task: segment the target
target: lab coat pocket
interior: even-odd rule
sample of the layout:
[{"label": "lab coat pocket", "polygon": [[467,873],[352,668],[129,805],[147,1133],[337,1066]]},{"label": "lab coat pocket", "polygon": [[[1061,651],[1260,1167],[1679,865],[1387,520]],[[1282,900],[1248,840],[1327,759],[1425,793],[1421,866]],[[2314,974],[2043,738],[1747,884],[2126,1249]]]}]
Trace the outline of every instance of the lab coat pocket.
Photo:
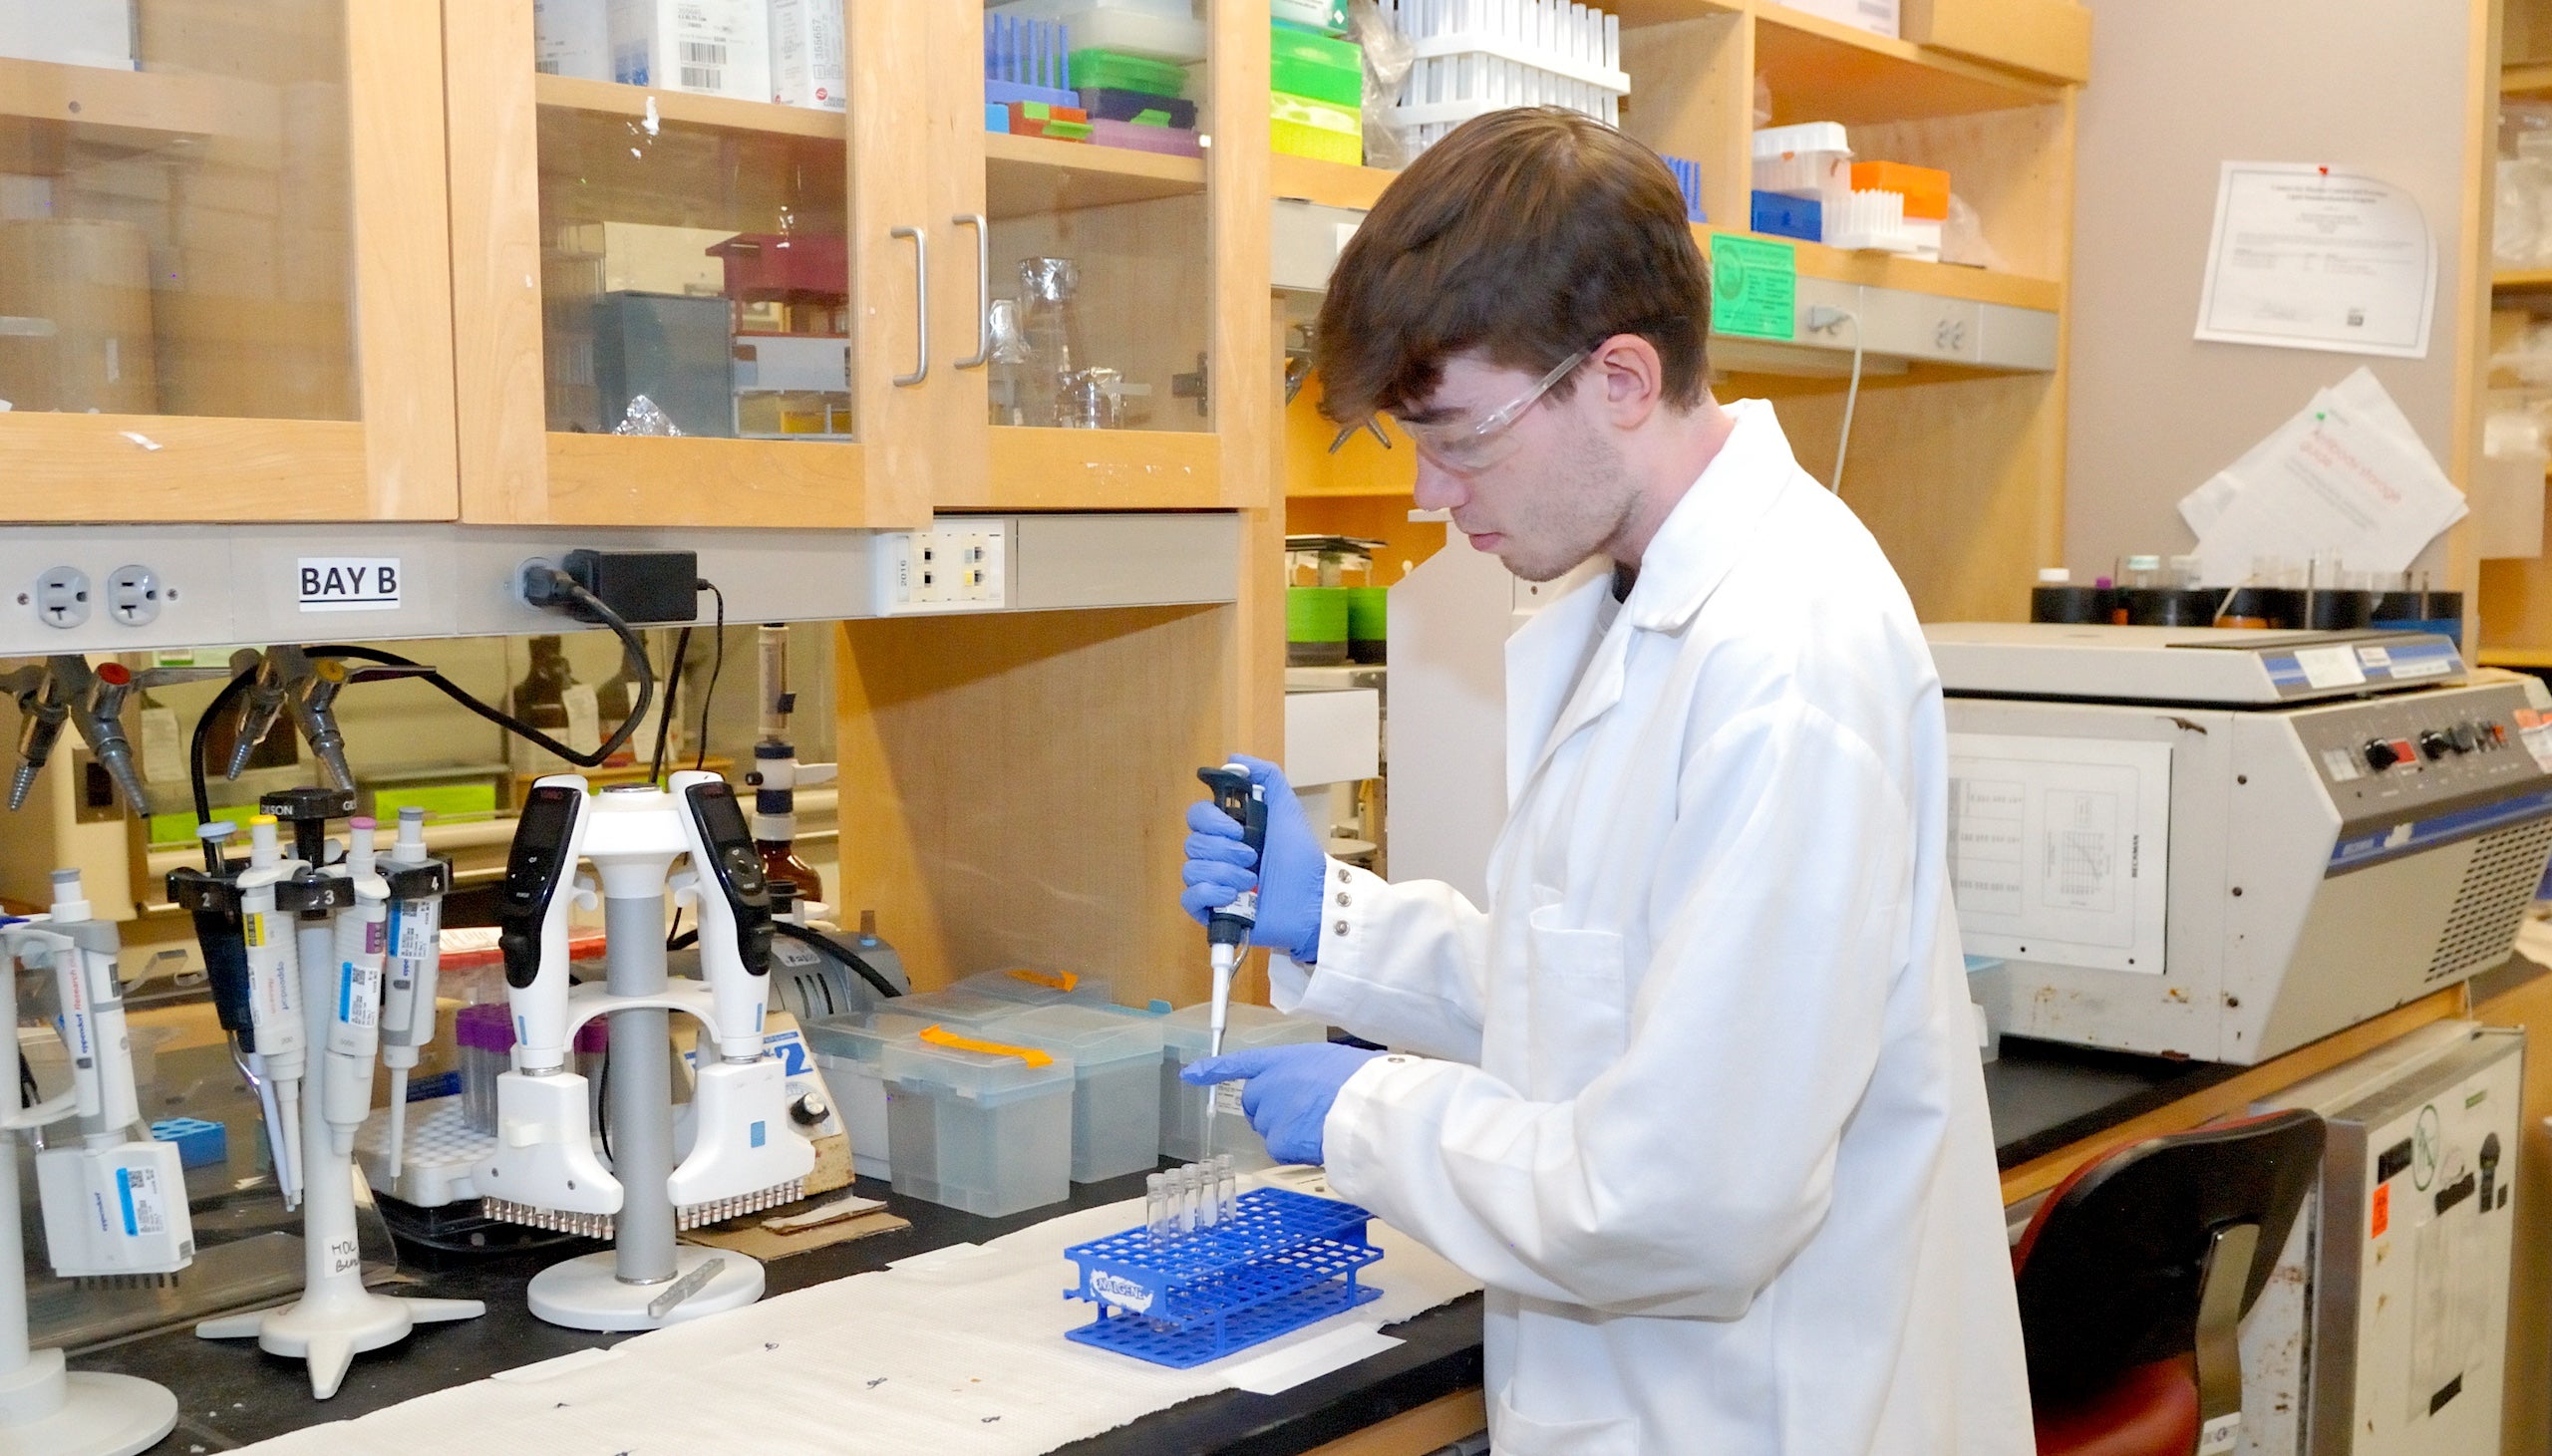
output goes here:
[{"label": "lab coat pocket", "polygon": [[1499,1392],[1490,1413],[1491,1456],[1639,1456],[1637,1428],[1630,1418],[1565,1421],[1537,1421],[1516,1412],[1503,1391]]},{"label": "lab coat pocket", "polygon": [[1610,931],[1563,927],[1563,907],[1545,906],[1529,915],[1526,946],[1527,1097],[1551,1102],[1573,1097],[1628,1048],[1629,1010],[1622,936]]}]

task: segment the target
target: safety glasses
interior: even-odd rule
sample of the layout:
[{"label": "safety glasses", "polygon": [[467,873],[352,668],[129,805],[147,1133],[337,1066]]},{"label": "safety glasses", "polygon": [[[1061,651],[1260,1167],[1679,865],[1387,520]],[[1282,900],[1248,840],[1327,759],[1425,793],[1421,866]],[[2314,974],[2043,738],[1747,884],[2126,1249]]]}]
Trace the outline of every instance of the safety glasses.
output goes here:
[{"label": "safety glasses", "polygon": [[[1508,431],[1517,419],[1584,363],[1594,353],[1591,348],[1574,353],[1543,376],[1529,391],[1473,423],[1453,422],[1414,425],[1403,422],[1402,427],[1422,453],[1443,468],[1466,473],[1486,469],[1511,455],[1517,444]],[[1344,428],[1329,448],[1334,454],[1358,430],[1368,428],[1370,421]]]}]

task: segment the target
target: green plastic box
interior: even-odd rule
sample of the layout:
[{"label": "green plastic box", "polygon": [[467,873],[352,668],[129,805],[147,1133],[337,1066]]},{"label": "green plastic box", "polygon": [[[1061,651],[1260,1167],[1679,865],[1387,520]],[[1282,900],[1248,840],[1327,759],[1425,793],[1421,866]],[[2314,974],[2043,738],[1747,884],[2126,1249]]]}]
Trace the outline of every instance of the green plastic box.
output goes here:
[{"label": "green plastic box", "polygon": [[1123,90],[1170,98],[1184,97],[1187,80],[1186,68],[1169,62],[1098,48],[1071,51],[1068,61],[1074,87]]},{"label": "green plastic box", "polygon": [[[1362,107],[1364,71],[1361,47],[1352,42],[1273,25],[1271,38],[1273,91],[1356,110]],[[1081,84],[1078,53],[1074,61],[1076,84]]]}]

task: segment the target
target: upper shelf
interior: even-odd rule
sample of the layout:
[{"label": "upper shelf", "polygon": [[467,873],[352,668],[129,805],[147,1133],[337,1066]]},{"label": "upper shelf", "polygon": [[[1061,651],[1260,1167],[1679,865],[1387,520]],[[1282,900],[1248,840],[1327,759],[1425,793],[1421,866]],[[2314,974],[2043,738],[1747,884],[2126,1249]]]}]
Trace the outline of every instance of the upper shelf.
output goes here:
[{"label": "upper shelf", "polygon": [[[2044,311],[2058,311],[2063,305],[2063,285],[2054,280],[1925,261],[1883,253],[1846,251],[1815,243],[1776,238],[1766,240],[1792,243],[1801,276]],[[1369,209],[1398,172],[1384,169],[1343,165],[1278,154],[1271,157],[1271,196],[1351,209]],[[1695,232],[1706,249],[1713,231],[1735,231],[1697,224]]]},{"label": "upper shelf", "polygon": [[1755,68],[1770,90],[1778,123],[1794,120],[1836,121],[1849,127],[1994,112],[2061,102],[2065,87],[2033,80],[1923,46],[1881,36],[1777,4],[1754,4],[1755,23]]},{"label": "upper shelf", "polygon": [[[989,216],[998,219],[1202,192],[1206,183],[1203,159],[989,132],[984,136]],[[644,124],[650,116],[661,123],[773,137],[842,142],[846,135],[843,113],[768,103],[726,99],[547,75],[535,78],[539,105]]]},{"label": "upper shelf", "polygon": [[2500,89],[2503,96],[2529,96],[2552,95],[2552,63],[2536,62],[2507,65],[2502,72]]},{"label": "upper shelf", "polygon": [[0,171],[48,174],[61,168],[64,143],[145,148],[181,137],[216,136],[271,143],[280,133],[279,101],[274,88],[253,83],[184,74],[134,71],[0,58],[0,116],[40,124],[34,127],[0,130]]},{"label": "upper shelf", "polygon": [[2512,293],[2533,293],[2552,292],[2552,269],[2528,269],[2524,270],[2503,270],[2494,274],[2492,281],[2494,291]]},{"label": "upper shelf", "polygon": [[1619,0],[1611,6],[1625,29],[1734,14],[1750,14],[1754,22],[1755,67],[1770,87],[1779,120],[1827,120],[1862,125],[1974,114],[2049,104],[2062,100],[2066,87],[1930,47],[1865,31],[1769,0]]},{"label": "upper shelf", "polygon": [[1848,251],[1810,242],[1698,225],[1694,229],[1707,250],[1711,234],[1721,232],[1793,246],[1798,275],[1838,282],[2050,312],[2062,309],[2064,286],[2057,281],[1877,252]]},{"label": "upper shelf", "polygon": [[544,74],[535,77],[535,97],[540,106],[645,122],[649,118],[689,126],[756,134],[840,142],[847,136],[842,112],[706,96]]},{"label": "upper shelf", "polygon": [[988,133],[984,135],[988,215],[995,219],[1201,193],[1206,185],[1203,158],[1158,153],[1018,135]]}]

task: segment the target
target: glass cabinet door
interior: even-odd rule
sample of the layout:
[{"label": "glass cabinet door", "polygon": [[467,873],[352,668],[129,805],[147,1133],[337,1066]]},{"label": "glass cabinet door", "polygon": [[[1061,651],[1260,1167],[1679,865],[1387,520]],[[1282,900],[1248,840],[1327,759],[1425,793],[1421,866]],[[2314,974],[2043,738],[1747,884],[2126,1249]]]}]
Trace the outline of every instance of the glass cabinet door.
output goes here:
[{"label": "glass cabinet door", "polygon": [[416,85],[417,58],[440,54],[440,7],[426,0],[63,0],[0,32],[0,520],[450,518],[457,507],[441,99]]},{"label": "glass cabinet door", "polygon": [[[1251,276],[1251,249],[1264,250],[1265,5],[1158,0],[995,0],[981,5],[978,82],[981,211],[988,221],[979,291],[986,303],[980,417],[991,425],[990,466],[977,488],[937,496],[939,505],[1126,507],[1224,504],[1218,439],[1234,388],[1257,391],[1272,365],[1249,328],[1264,330],[1267,300],[1225,300],[1222,282]],[[1230,207],[1255,173],[1257,208]]]},{"label": "glass cabinet door", "polygon": [[[852,108],[874,109],[868,74],[846,65],[852,39],[842,1],[699,0],[450,0],[447,10],[465,518],[478,520],[773,526],[877,525],[902,513],[869,487],[889,352],[914,348],[912,330],[859,288],[885,260],[852,245],[866,155],[852,141]],[[916,276],[906,257],[897,275],[908,298]],[[888,70],[877,86],[919,88]],[[888,141],[861,127],[865,146]]]}]

